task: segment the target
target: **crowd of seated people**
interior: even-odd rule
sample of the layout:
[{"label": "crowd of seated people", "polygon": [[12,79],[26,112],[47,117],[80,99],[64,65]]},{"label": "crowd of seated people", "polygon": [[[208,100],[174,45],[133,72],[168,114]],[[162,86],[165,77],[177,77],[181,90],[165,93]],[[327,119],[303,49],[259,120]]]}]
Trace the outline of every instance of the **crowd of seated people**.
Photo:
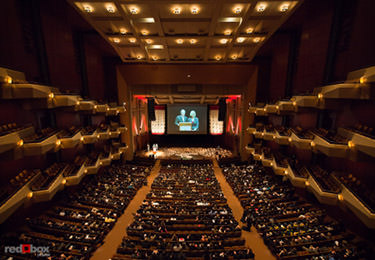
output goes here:
[{"label": "crowd of seated people", "polygon": [[12,178],[8,183],[1,185],[0,192],[0,205],[2,205],[26,184],[32,180],[40,171],[38,170],[31,170],[33,171],[27,170],[23,170],[23,171],[19,173],[16,177]]},{"label": "crowd of seated people", "polygon": [[42,172],[33,182],[31,186],[31,190],[34,191],[48,189],[49,187],[52,183],[65,168],[68,165],[65,163],[55,163],[43,171]]},{"label": "crowd of seated people", "polygon": [[335,132],[326,130],[327,129],[320,128],[315,130],[314,129],[314,133],[322,137],[329,142],[332,143],[338,144],[347,145],[349,140],[351,140],[346,137],[342,136],[339,134]]},{"label": "crowd of seated people", "polygon": [[[0,236],[0,259],[23,257],[22,255],[7,253],[3,250],[5,245],[12,246],[18,246],[21,244],[31,244],[35,246],[48,246],[50,256],[40,259],[89,259],[92,254],[103,242],[104,237],[111,230],[117,219],[123,212],[139,188],[146,183],[146,178],[149,174],[150,168],[136,165],[118,164],[104,169],[102,173],[86,177],[75,192],[64,190],[59,199],[50,207],[37,216],[26,220],[27,224]],[[37,258],[38,253],[28,255],[26,259]]]},{"label": "crowd of seated people", "polygon": [[27,127],[32,125],[28,125],[20,126],[15,123],[9,123],[0,126],[0,136],[2,136],[10,134],[21,130],[26,128]]},{"label": "crowd of seated people", "polygon": [[244,213],[241,221],[245,223],[244,229],[249,231],[251,226],[255,227],[262,237],[265,243],[274,255],[279,259],[367,259],[362,248],[357,246],[357,238],[351,233],[345,230],[341,224],[328,216],[324,210],[302,199],[295,194],[294,187],[283,177],[273,174],[269,169],[265,168],[259,164],[246,164],[240,165],[228,165],[222,169],[227,181],[231,186],[235,194],[239,199],[244,209]]},{"label": "crowd of seated people", "polygon": [[375,189],[373,182],[364,182],[359,179],[351,174],[343,173],[339,174],[335,174],[340,181],[343,184],[350,190],[367,206],[369,210],[375,213]]},{"label": "crowd of seated people", "polygon": [[323,191],[328,192],[334,193],[338,193],[342,190],[339,184],[329,172],[323,169],[317,165],[314,165],[309,168],[310,175],[315,179]]},{"label": "crowd of seated people", "polygon": [[127,235],[118,249],[117,254],[113,259],[120,259],[126,256],[136,259],[183,259],[190,257],[201,259],[225,259],[229,258],[240,259],[250,259],[254,257],[252,251],[244,246],[244,241],[241,237],[241,230],[230,209],[222,192],[219,184],[215,177],[211,163],[189,164],[171,164],[162,167],[159,175],[153,182],[150,193],[146,197],[136,214],[134,221],[127,229]]}]

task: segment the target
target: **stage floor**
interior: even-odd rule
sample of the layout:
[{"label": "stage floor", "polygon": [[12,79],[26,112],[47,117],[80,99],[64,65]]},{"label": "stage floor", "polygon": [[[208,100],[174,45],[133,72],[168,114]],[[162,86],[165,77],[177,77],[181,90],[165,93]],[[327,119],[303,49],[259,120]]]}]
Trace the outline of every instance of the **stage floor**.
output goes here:
[{"label": "stage floor", "polygon": [[229,150],[218,147],[218,148],[188,147],[170,147],[166,148],[159,148],[159,150],[155,152],[151,151],[141,151],[137,153],[137,156],[150,158],[154,155],[157,159],[173,159],[179,160],[183,159],[188,160],[213,159],[218,159],[232,157],[233,155],[231,151]]}]

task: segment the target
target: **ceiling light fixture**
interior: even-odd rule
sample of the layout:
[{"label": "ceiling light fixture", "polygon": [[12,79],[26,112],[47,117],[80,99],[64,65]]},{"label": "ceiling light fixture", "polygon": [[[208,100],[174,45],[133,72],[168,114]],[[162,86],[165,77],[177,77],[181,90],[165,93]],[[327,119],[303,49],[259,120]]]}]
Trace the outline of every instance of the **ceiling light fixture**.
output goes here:
[{"label": "ceiling light fixture", "polygon": [[254,43],[257,43],[261,41],[261,38],[257,37],[256,36],[253,40]]},{"label": "ceiling light fixture", "polygon": [[137,57],[135,57],[139,60],[143,58],[143,56],[141,55],[137,55]]},{"label": "ceiling light fixture", "polygon": [[194,5],[191,9],[191,13],[194,14],[198,14],[199,12],[199,7],[195,6]]},{"label": "ceiling light fixture", "polygon": [[233,12],[236,14],[240,14],[242,11],[242,7],[241,6],[237,6],[233,8]]},{"label": "ceiling light fixture", "polygon": [[192,44],[196,44],[197,42],[197,40],[195,39],[190,39],[190,43]]},{"label": "ceiling light fixture", "polygon": [[226,38],[220,40],[221,45],[222,44],[226,44],[228,41],[228,39],[224,39]]},{"label": "ceiling light fixture", "polygon": [[220,55],[216,55],[215,58],[215,59],[219,61],[219,59],[220,61],[222,57]]},{"label": "ceiling light fixture", "polygon": [[129,42],[131,43],[135,43],[136,41],[136,39],[134,38],[129,38]]},{"label": "ceiling light fixture", "polygon": [[282,12],[284,12],[288,11],[290,5],[288,4],[290,3],[285,3],[281,5],[280,6],[279,10]]},{"label": "ceiling light fixture", "polygon": [[177,14],[177,15],[181,13],[181,8],[179,7],[174,7],[173,9],[172,7],[172,12],[173,14]]},{"label": "ceiling light fixture", "polygon": [[148,35],[149,33],[150,32],[146,30],[142,30],[141,33],[143,35]]},{"label": "ceiling light fixture", "polygon": [[139,13],[139,9],[136,7],[131,7],[130,9],[130,13],[133,14],[138,14]]},{"label": "ceiling light fixture", "polygon": [[177,39],[176,42],[178,44],[182,44],[184,42],[183,39]]},{"label": "ceiling light fixture", "polygon": [[124,35],[128,32],[127,31],[125,28],[120,28],[120,33]]},{"label": "ceiling light fixture", "polygon": [[113,38],[113,42],[116,43],[120,43],[120,39],[118,38]]},{"label": "ceiling light fixture", "polygon": [[92,13],[94,10],[92,6],[90,5],[86,5],[88,4],[84,5],[83,6],[84,11],[88,13]]},{"label": "ceiling light fixture", "polygon": [[224,35],[231,35],[232,31],[228,29],[224,31]]},{"label": "ceiling light fixture", "polygon": [[239,37],[235,40],[239,43],[243,43],[245,40],[245,38],[243,37]]},{"label": "ceiling light fixture", "polygon": [[152,58],[154,61],[158,60],[158,56],[152,56]]},{"label": "ceiling light fixture", "polygon": [[149,49],[164,49],[164,46],[162,45],[151,45],[146,47]]},{"label": "ceiling light fixture", "polygon": [[237,54],[234,54],[230,57],[234,60],[236,60],[238,58]]},{"label": "ceiling light fixture", "polygon": [[148,44],[154,43],[153,42],[153,40],[151,39],[147,39],[144,41]]},{"label": "ceiling light fixture", "polygon": [[259,3],[257,8],[257,12],[264,12],[267,6],[265,3]]},{"label": "ceiling light fixture", "polygon": [[249,34],[253,33],[254,32],[254,28],[250,27],[246,29],[246,33]]},{"label": "ceiling light fixture", "polygon": [[106,6],[106,10],[110,13],[115,13],[115,7],[111,4],[107,4]]}]

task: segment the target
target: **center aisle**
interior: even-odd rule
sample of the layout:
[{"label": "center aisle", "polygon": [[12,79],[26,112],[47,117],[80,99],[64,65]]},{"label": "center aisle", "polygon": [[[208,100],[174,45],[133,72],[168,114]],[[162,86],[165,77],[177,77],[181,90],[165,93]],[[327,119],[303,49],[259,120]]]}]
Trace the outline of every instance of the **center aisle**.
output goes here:
[{"label": "center aisle", "polygon": [[[231,209],[235,219],[240,223],[241,218],[243,213],[243,209],[240,202],[234,194],[232,189],[226,180],[220,168],[216,159],[213,160],[214,173],[216,177],[227,200],[228,205]],[[268,260],[274,260],[276,259],[269,250],[264,243],[262,239],[254,227],[251,228],[252,232],[249,232],[242,230],[242,236],[246,242],[246,246],[250,247],[253,251],[256,259]]]},{"label": "center aisle", "polygon": [[117,248],[121,243],[123,238],[126,234],[126,228],[133,222],[134,218],[133,214],[135,214],[151,189],[151,185],[158,174],[160,169],[160,160],[157,160],[148,177],[147,178],[147,186],[143,186],[137,193],[126,209],[124,213],[117,221],[113,228],[108,234],[105,239],[103,245],[97,249],[91,258],[91,260],[105,260],[110,259],[116,252]]}]

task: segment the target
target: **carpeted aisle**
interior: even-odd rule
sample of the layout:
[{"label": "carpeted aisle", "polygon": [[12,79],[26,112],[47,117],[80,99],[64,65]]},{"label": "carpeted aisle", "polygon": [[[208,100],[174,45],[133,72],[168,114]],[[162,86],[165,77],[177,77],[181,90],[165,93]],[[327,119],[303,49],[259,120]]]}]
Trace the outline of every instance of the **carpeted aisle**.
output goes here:
[{"label": "carpeted aisle", "polygon": [[94,254],[91,258],[91,260],[107,260],[111,258],[115,254],[118,247],[121,243],[123,238],[126,234],[126,229],[133,221],[133,216],[139,208],[149,192],[151,188],[151,185],[158,174],[160,169],[160,161],[158,160],[155,164],[147,178],[147,186],[142,187],[137,193],[126,209],[124,213],[117,221],[113,229],[109,232],[104,241],[104,244],[96,250]]},{"label": "carpeted aisle", "polygon": [[[232,188],[230,186],[227,182],[217,162],[214,158],[213,162],[215,175],[227,200],[227,202],[232,211],[235,218],[239,223],[243,213],[243,209],[239,201],[233,192]],[[272,260],[276,259],[265,245],[262,239],[253,226],[250,233],[242,230],[242,236],[246,241],[246,246],[250,247],[253,251],[255,255],[255,259],[268,260],[268,259]]]}]

